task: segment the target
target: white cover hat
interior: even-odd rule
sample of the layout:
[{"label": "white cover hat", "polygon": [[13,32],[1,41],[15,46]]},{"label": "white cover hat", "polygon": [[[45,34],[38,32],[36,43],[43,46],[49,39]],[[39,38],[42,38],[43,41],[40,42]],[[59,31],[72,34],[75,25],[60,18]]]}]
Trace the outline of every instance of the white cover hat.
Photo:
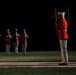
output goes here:
[{"label": "white cover hat", "polygon": [[9,32],[9,29],[6,29],[7,32]]},{"label": "white cover hat", "polygon": [[15,29],[13,30],[17,31],[17,29]]},{"label": "white cover hat", "polygon": [[65,12],[58,12],[58,15],[61,15],[65,16]]}]

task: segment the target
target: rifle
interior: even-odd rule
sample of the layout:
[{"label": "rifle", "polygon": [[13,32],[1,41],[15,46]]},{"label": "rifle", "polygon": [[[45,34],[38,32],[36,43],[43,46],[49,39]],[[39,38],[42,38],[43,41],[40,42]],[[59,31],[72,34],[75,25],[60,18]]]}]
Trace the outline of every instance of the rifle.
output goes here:
[{"label": "rifle", "polygon": [[70,24],[70,14],[69,7],[67,7],[67,16],[68,28],[68,32],[69,34]]},{"label": "rifle", "polygon": [[[55,28],[57,28],[57,10],[55,7]],[[56,30],[56,35],[57,33],[57,29]]]},{"label": "rifle", "polygon": [[67,10],[68,14],[68,23],[70,29],[70,17],[69,10],[69,6]]}]

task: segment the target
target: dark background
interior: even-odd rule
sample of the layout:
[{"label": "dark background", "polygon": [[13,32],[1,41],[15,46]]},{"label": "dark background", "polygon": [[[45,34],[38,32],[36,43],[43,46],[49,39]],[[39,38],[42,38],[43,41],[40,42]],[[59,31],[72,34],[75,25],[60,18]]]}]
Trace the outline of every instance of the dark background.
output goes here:
[{"label": "dark background", "polygon": [[[0,4],[0,32],[3,36],[5,34],[5,30],[8,28],[10,29],[11,35],[13,34],[13,30],[14,28],[18,28],[18,32],[21,33],[21,30],[25,28],[26,28],[27,32],[27,33],[29,36],[28,42],[28,46],[27,51],[46,51],[59,50],[59,41],[58,41],[56,32],[55,27],[54,21],[52,17],[53,17],[55,7],[56,7],[58,11],[65,11],[67,14],[67,9],[69,6],[70,13],[69,11],[70,15],[70,23],[68,31],[69,36],[68,43],[68,50],[76,50],[75,44],[76,42],[76,32],[75,34],[76,30],[76,5],[74,1],[66,1],[68,0],[64,1],[60,0],[61,1],[56,0],[58,1],[52,0],[17,0],[13,1],[15,0],[12,0],[8,1],[1,1]],[[1,51],[2,51],[6,50],[4,48],[4,41],[1,41]],[[13,46],[11,43],[11,50],[13,50]],[[20,46],[19,51],[21,51],[21,45],[20,43],[19,48]],[[67,15],[66,13],[66,18],[68,21]]]}]

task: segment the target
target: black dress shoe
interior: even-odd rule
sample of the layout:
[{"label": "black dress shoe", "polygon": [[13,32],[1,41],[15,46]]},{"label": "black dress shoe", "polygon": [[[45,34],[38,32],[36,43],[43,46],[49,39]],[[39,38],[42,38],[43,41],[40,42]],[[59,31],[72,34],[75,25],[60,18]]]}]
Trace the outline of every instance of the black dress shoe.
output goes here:
[{"label": "black dress shoe", "polygon": [[68,65],[68,63],[60,63],[57,65]]}]

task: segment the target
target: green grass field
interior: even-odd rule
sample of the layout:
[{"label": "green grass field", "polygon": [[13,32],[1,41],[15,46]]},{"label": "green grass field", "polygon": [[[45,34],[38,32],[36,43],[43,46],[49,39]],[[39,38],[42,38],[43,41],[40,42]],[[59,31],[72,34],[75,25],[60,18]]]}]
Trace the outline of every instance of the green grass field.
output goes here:
[{"label": "green grass field", "polygon": [[[34,62],[41,61],[39,62],[45,61],[46,62],[53,61],[54,63],[54,61],[58,62],[61,61],[61,56],[60,51],[41,51],[37,52],[27,52],[26,55],[23,55],[20,51],[18,55],[17,53],[17,55],[12,52],[10,55],[6,55],[5,51],[4,54],[2,51],[0,54],[0,62],[6,62],[11,61],[9,62],[14,61],[16,62],[16,61],[20,62],[24,61],[23,62],[27,61],[25,62],[30,61],[31,62],[32,61],[36,61]],[[68,51],[69,59],[70,62],[76,62],[76,51]]]},{"label": "green grass field", "polygon": [[0,68],[0,75],[76,75],[76,68],[47,68],[49,67],[41,68],[28,68],[30,67],[26,68],[28,67],[24,68],[19,68],[16,67],[12,68]]},{"label": "green grass field", "polygon": [[[42,67],[37,68],[36,66],[36,68],[26,67],[11,67],[7,68],[0,68],[0,75],[76,75],[76,67],[66,67],[60,68],[62,67],[55,67],[57,68],[53,67],[44,67],[40,68]],[[39,62],[43,61],[48,62],[49,61],[53,61],[51,62],[56,61],[57,62],[61,61],[61,56],[60,51],[46,51],[42,52],[43,51],[39,52],[27,52],[26,56],[25,54],[24,56],[20,51],[19,54],[15,55],[17,54],[11,53],[10,55],[6,55],[6,53],[0,53],[0,62],[9,62],[7,61],[13,62],[11,61],[17,62],[17,61],[21,62],[21,61],[25,62],[26,61],[27,62],[28,61],[32,62],[30,61],[36,61],[34,62],[41,61]],[[76,62],[76,51],[68,51],[69,59],[70,62]]]}]

